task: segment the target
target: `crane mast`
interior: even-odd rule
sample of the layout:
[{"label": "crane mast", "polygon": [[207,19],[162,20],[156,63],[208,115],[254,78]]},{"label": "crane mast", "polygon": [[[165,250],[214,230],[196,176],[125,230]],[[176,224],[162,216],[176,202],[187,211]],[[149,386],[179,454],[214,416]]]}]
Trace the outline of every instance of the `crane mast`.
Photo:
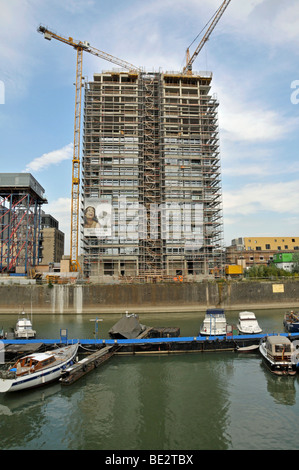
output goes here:
[{"label": "crane mast", "polygon": [[187,49],[186,54],[186,66],[184,67],[182,72],[183,74],[192,75],[192,65],[194,61],[205,44],[208,40],[212,32],[219,21],[224,12],[228,6],[231,0],[224,0],[220,7],[219,8],[214,15],[211,23],[205,34],[191,57],[190,56],[189,48]]},{"label": "crane mast", "polygon": [[87,42],[83,42],[75,40],[71,37],[68,38],[57,34],[42,25],[36,30],[43,34],[45,39],[51,40],[52,38],[71,46],[75,48],[77,52],[76,69],[75,113],[74,126],[74,139],[73,148],[72,171],[71,215],[70,259],[70,271],[75,272],[81,269],[79,262],[79,223],[80,201],[80,140],[81,118],[82,86],[83,87],[82,73],[83,61],[83,52],[88,52],[100,58],[111,62],[134,73],[138,73],[142,70],[128,62],[113,56],[93,47]]}]

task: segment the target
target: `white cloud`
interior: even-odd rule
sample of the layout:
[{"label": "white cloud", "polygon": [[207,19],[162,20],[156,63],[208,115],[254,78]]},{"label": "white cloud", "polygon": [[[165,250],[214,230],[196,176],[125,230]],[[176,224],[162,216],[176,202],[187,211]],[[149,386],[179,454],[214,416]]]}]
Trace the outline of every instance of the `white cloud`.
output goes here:
[{"label": "white cloud", "polygon": [[230,190],[223,191],[223,207],[224,229],[225,242],[228,246],[233,238],[249,236],[292,236],[299,233],[299,209],[298,205],[299,191],[299,180],[294,180],[289,182],[277,183],[258,184],[254,183],[245,185],[235,190]]},{"label": "white cloud", "polygon": [[275,141],[282,139],[295,130],[299,129],[299,117],[287,117],[278,109],[270,109],[269,105],[264,104],[257,99],[254,99],[255,95],[251,85],[241,80],[235,81],[233,77],[225,76],[223,81],[231,84],[225,88],[223,85],[216,82],[215,87],[220,97],[219,119],[220,129],[223,133],[223,137],[231,141],[256,142],[265,142]]},{"label": "white cloud", "polygon": [[[299,162],[287,162],[281,159],[277,160],[274,156],[262,156],[258,157],[261,153],[254,149],[249,156],[240,155],[240,157],[231,159],[230,165],[228,162],[222,165],[222,175],[229,177],[246,177],[248,182],[248,177],[263,178],[272,179],[275,175],[281,178],[285,175],[291,174],[295,174],[299,172]],[[253,160],[253,163],[247,163],[246,160]]]},{"label": "white cloud", "polygon": [[299,196],[299,180],[296,180],[287,182],[259,184],[253,183],[245,185],[239,189],[230,191],[223,191],[223,202],[224,212],[228,214],[229,218],[235,215],[248,215],[261,212],[262,211],[270,211],[279,214],[299,214],[299,208],[298,204]]},{"label": "white cloud", "polygon": [[250,176],[261,177],[266,175],[268,176],[273,168],[264,163],[260,164],[255,164],[247,165],[245,164],[232,166],[230,167],[224,167],[222,170],[222,174],[230,177],[235,176],[246,176],[246,177]]},{"label": "white cloud", "polygon": [[225,108],[221,114],[221,127],[224,132],[224,137],[230,140],[237,141],[246,141],[257,142],[278,140],[285,137],[290,132],[297,128],[298,128],[298,118],[288,118],[281,116],[277,111],[264,109],[258,105],[252,107],[244,102],[242,107],[240,103],[237,105],[231,105]]},{"label": "white cloud", "polygon": [[52,151],[44,154],[28,163],[25,170],[26,172],[35,171],[41,171],[47,168],[52,165],[57,165],[61,162],[65,160],[69,160],[72,158],[73,150],[73,144],[70,143],[62,148],[57,150]]},{"label": "white cloud", "polygon": [[277,0],[264,0],[255,10],[252,15],[247,24],[246,33],[250,34],[249,30],[251,27],[251,34],[256,38],[268,44],[283,47],[287,44],[291,44],[295,53],[299,42],[298,26],[299,16],[299,5],[297,0],[289,0],[285,1]]}]

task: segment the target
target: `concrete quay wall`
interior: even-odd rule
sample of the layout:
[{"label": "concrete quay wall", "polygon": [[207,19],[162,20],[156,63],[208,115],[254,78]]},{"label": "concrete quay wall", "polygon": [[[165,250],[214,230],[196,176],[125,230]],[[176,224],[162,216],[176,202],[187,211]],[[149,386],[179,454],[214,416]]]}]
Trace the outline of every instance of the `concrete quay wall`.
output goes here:
[{"label": "concrete quay wall", "polygon": [[124,313],[127,309],[129,313],[148,312],[169,312],[204,311],[208,307],[222,307],[228,310],[243,310],[252,308],[294,308],[299,307],[299,281],[293,280],[275,281],[203,282],[199,283],[165,284],[101,285],[96,284],[74,285],[54,285],[50,287],[46,285],[0,285],[0,314],[19,313],[23,308],[27,313],[44,314],[87,314]]}]

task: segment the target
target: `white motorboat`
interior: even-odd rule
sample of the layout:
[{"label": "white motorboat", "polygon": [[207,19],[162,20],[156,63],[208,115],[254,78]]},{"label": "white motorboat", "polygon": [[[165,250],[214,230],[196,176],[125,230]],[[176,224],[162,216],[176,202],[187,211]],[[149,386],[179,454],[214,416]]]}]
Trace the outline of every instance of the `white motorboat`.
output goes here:
[{"label": "white motorboat", "polygon": [[256,318],[255,314],[252,312],[247,311],[243,311],[239,313],[239,317],[237,327],[239,331],[240,334],[258,334],[262,332],[262,330],[259,325]]},{"label": "white motorboat", "polygon": [[227,323],[225,315],[223,309],[207,309],[205,317],[200,329],[200,334],[205,336],[218,335],[225,335],[227,330]]},{"label": "white motorboat", "polygon": [[36,353],[25,356],[18,360],[13,367],[1,373],[0,378],[0,393],[17,391],[35,387],[49,383],[55,380],[59,379],[62,370],[73,363],[75,357],[78,349],[78,343],[40,353]]},{"label": "white motorboat", "polygon": [[292,376],[296,375],[296,364],[294,360],[293,360],[295,348],[289,339],[285,336],[277,335],[273,336],[268,336],[262,339],[260,343],[259,349],[262,356],[265,364],[269,369],[273,373],[277,375],[282,376],[288,375]]},{"label": "white motorboat", "polygon": [[32,323],[25,315],[26,315],[24,311],[22,311],[21,315],[18,320],[14,331],[15,338],[20,339],[24,339],[35,338],[36,334],[36,330],[33,330]]}]

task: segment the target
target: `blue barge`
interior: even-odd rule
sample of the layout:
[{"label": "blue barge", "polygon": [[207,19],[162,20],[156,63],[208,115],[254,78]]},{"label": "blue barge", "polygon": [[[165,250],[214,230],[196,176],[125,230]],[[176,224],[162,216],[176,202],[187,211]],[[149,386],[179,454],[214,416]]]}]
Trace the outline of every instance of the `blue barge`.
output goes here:
[{"label": "blue barge", "polygon": [[[18,355],[29,354],[33,351],[51,347],[53,345],[78,343],[81,347],[83,358],[64,371],[61,376],[60,381],[62,385],[70,385],[95,368],[98,367],[114,355],[125,354],[129,355],[142,354],[161,354],[202,352],[207,351],[222,351],[251,352],[251,348],[258,345],[263,337],[268,336],[279,335],[274,333],[270,335],[265,334],[247,335],[200,336],[188,337],[165,337],[126,339],[68,339],[66,335],[56,339],[33,339],[29,340],[13,339],[6,339],[2,340],[5,353],[5,360],[9,361],[8,357]],[[299,335],[290,333],[281,333],[282,336],[287,336],[291,340],[299,339]],[[253,350],[258,352],[258,347]]]},{"label": "blue barge", "polygon": [[[50,345],[79,343],[81,345],[93,345],[101,347],[114,345],[116,344],[122,348],[144,346],[153,347],[155,350],[158,346],[165,345],[180,345],[184,344],[190,346],[195,344],[206,345],[215,345],[219,347],[219,349],[235,349],[238,345],[239,347],[254,344],[259,344],[260,340],[267,336],[280,335],[289,337],[290,340],[299,339],[299,332],[295,333],[264,333],[252,335],[235,335],[205,336],[171,337],[140,338],[132,339],[75,339],[77,338],[71,339],[66,336],[54,339],[0,339],[5,348],[10,345]],[[208,350],[211,348],[207,348],[203,348]],[[222,343],[223,347],[220,346]]]}]

